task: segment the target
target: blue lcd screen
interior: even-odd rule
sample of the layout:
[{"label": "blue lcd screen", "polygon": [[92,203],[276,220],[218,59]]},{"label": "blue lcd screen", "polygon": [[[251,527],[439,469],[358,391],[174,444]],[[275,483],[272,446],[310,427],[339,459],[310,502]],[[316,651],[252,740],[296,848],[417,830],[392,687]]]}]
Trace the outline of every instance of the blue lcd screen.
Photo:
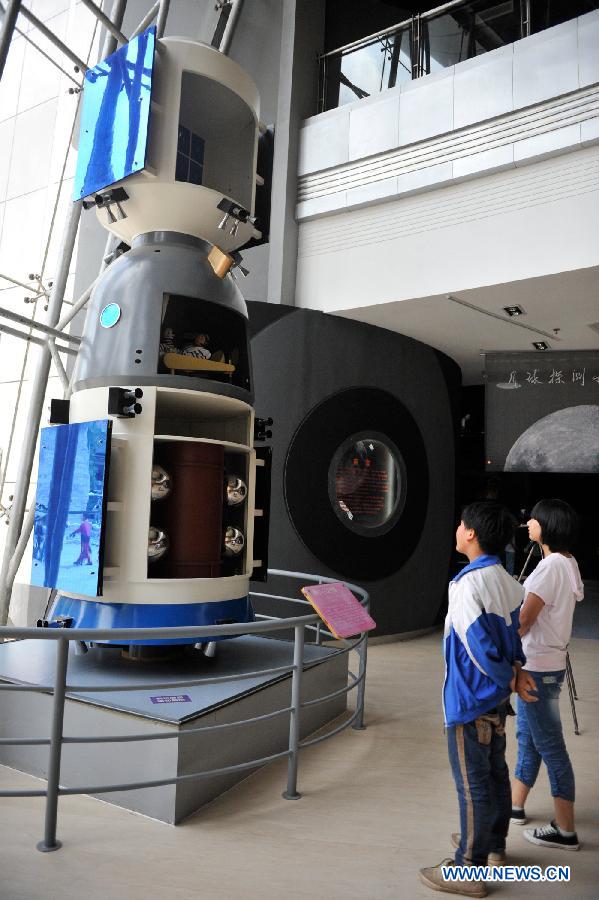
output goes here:
[{"label": "blue lcd screen", "polygon": [[102,581],[106,496],[111,427],[112,423],[107,419],[42,428],[40,438],[39,464],[33,536],[32,584],[67,591],[76,595],[97,596],[102,593]]},{"label": "blue lcd screen", "polygon": [[154,25],[85,73],[78,156],[73,199],[78,200],[98,192],[145,167],[151,98],[156,29]]}]

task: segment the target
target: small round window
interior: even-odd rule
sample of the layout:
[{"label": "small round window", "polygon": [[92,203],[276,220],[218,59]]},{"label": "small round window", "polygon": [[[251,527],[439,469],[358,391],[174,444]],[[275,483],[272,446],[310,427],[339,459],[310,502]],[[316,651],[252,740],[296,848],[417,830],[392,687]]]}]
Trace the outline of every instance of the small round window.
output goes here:
[{"label": "small round window", "polygon": [[118,303],[112,302],[105,306],[100,313],[100,324],[106,329],[114,327],[120,319],[121,315],[121,308]]},{"label": "small round window", "polygon": [[342,443],[335,453],[329,467],[328,480],[329,499],[337,516],[349,530],[364,536],[376,537],[389,531],[400,517],[405,498],[405,464],[397,446],[386,436],[377,432],[370,431],[353,434]]}]

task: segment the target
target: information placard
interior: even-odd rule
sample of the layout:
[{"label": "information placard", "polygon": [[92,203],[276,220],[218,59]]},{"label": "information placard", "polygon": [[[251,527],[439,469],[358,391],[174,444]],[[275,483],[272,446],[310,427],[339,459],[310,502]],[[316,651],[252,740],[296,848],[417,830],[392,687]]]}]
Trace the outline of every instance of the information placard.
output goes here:
[{"label": "information placard", "polygon": [[359,634],[371,630],[376,627],[376,623],[345,584],[339,583],[328,583],[308,586],[301,589],[303,594],[309,601],[335,637],[344,638]]}]

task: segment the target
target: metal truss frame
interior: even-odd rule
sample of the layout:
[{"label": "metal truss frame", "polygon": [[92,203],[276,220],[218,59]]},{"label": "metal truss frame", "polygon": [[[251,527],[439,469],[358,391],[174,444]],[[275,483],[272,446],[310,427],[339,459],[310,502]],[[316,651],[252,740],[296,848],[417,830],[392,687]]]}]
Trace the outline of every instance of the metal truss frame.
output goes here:
[{"label": "metal truss frame", "polygon": [[[61,353],[76,354],[81,339],[65,333],[64,329],[86,305],[99,278],[106,267],[112,261],[118,240],[112,234],[108,237],[99,273],[95,280],[67,310],[63,313],[64,296],[82,210],[82,200],[71,204],[65,224],[59,252],[59,264],[49,293],[38,277],[39,287],[34,299],[47,299],[47,320],[43,324],[0,307],[0,331],[34,343],[41,347],[32,384],[32,393],[15,481],[15,489],[0,572],[0,628],[7,623],[13,585],[33,527],[35,503],[27,510],[27,499],[51,363],[54,363],[64,389],[64,398],[70,397],[72,386],[60,357]],[[102,8],[109,0],[82,0],[83,4],[94,14],[106,32],[99,56],[100,61],[147,28],[155,20],[158,39],[164,36],[171,0],[156,0],[128,38],[121,31],[128,0],[113,0],[109,16]],[[74,82],[81,91],[82,85],[59,64],[38,47],[28,34],[23,33],[16,25],[20,14],[26,19],[83,74],[89,67],[36,16],[24,5],[23,0],[0,0],[0,10],[4,15],[0,33],[0,80],[3,73],[11,42],[15,32],[21,35]],[[243,0],[224,0],[219,6],[222,18],[226,15],[223,28],[215,48],[224,53],[228,52]],[[28,327],[29,334],[3,324],[3,318]],[[3,279],[26,288],[31,287],[1,274]]]},{"label": "metal truss frame", "polygon": [[[47,301],[47,320],[43,324],[0,307],[0,317],[27,327],[28,333],[13,328],[0,321],[0,331],[34,343],[41,347],[32,381],[32,392],[15,480],[15,489],[0,574],[0,627],[6,625],[14,581],[32,530],[35,507],[32,503],[27,513],[26,508],[32,470],[51,364],[54,362],[64,389],[64,397],[69,398],[72,389],[60,353],[76,354],[80,339],[65,333],[64,329],[86,305],[98,279],[112,258],[117,239],[109,235],[98,277],[68,309],[63,312],[64,296],[77,236],[82,209],[82,200],[71,203],[64,227],[59,253],[59,263],[49,294],[40,281],[35,300],[44,297]],[[17,27],[18,16],[22,15],[58,50],[84,74],[88,66],[19,0],[0,0],[0,10],[4,15],[0,35],[0,80],[2,76],[13,35],[22,33]],[[129,40],[121,30],[128,0],[113,0],[110,16],[94,0],[81,0],[107,31],[99,55],[99,62]],[[156,19],[158,39],[164,35],[171,0],[157,0],[130,36],[135,37]],[[3,279],[23,287],[31,287],[2,274]],[[35,45],[28,35],[22,35]]]}]

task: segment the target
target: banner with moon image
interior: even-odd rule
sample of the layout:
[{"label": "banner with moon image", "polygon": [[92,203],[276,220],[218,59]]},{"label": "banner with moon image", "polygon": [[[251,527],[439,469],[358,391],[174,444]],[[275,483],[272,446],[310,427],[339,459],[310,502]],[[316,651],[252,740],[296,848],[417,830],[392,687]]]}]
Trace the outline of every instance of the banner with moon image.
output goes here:
[{"label": "banner with moon image", "polygon": [[599,473],[599,351],[550,351],[488,353],[485,359],[486,386],[485,391],[485,464],[488,471],[588,473]]}]

